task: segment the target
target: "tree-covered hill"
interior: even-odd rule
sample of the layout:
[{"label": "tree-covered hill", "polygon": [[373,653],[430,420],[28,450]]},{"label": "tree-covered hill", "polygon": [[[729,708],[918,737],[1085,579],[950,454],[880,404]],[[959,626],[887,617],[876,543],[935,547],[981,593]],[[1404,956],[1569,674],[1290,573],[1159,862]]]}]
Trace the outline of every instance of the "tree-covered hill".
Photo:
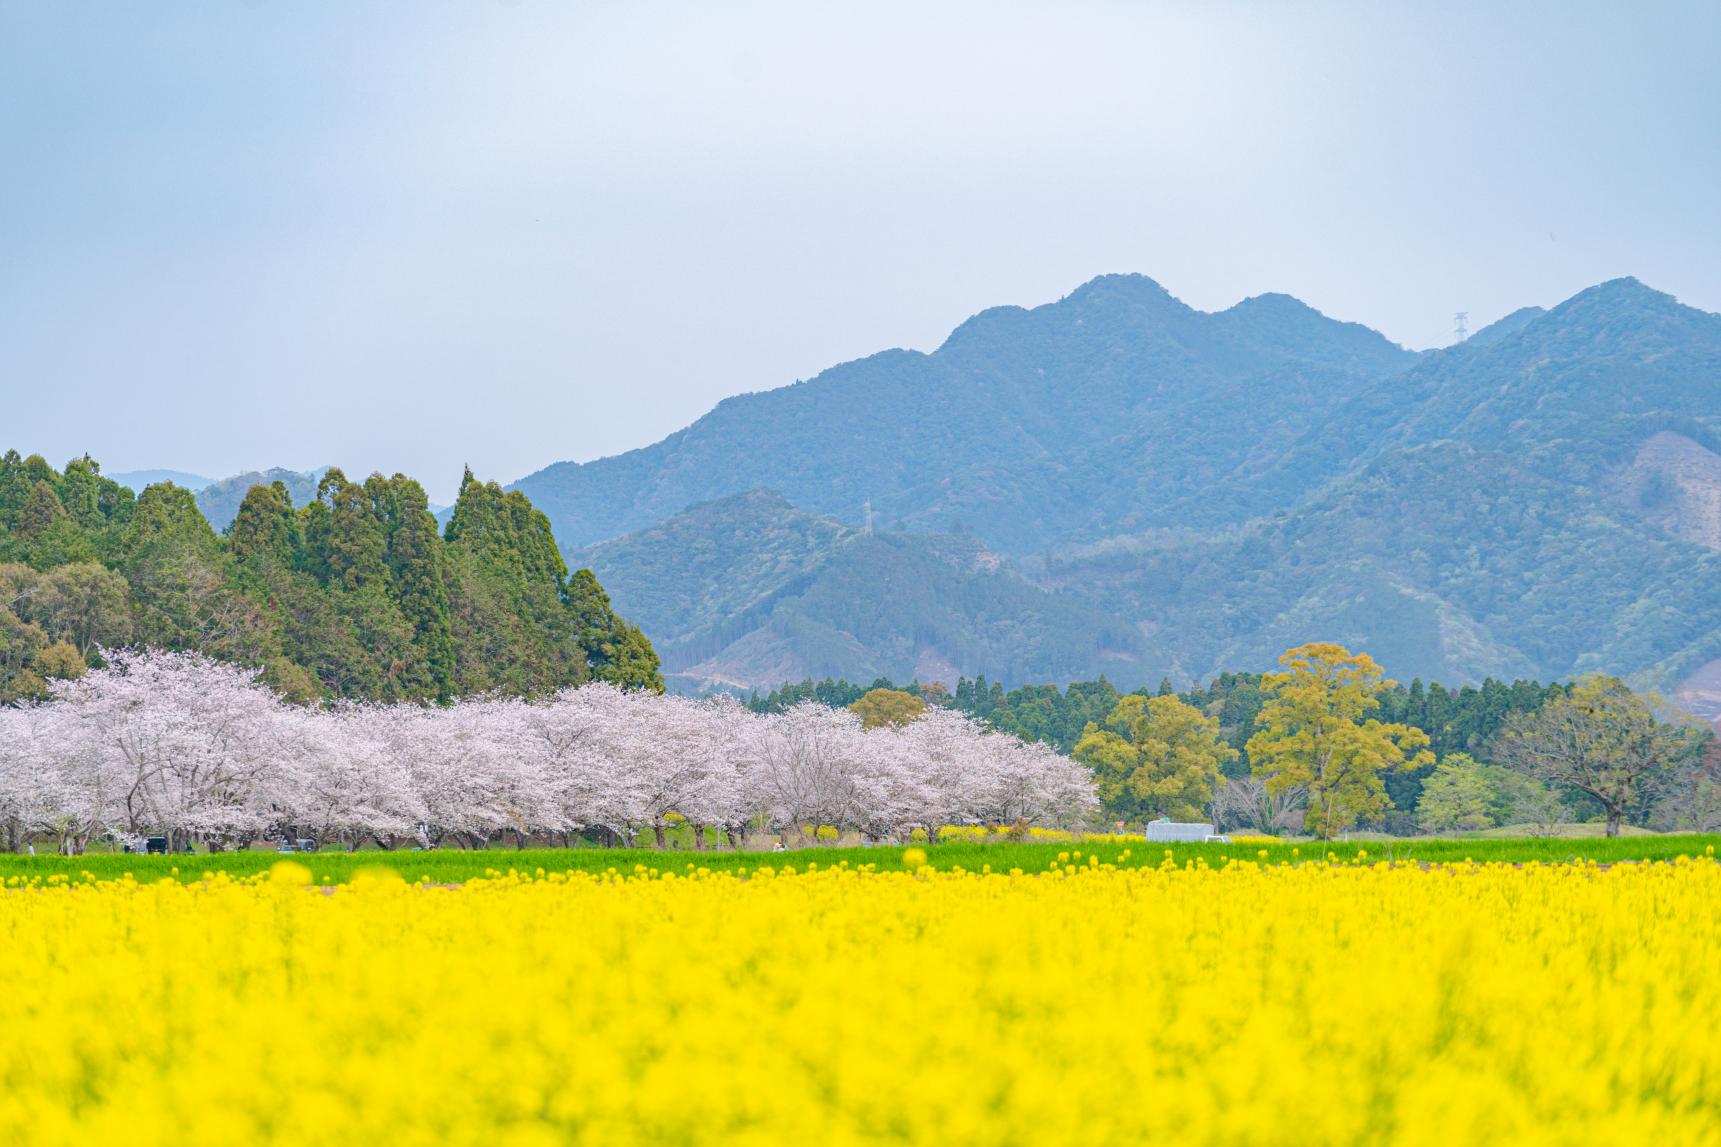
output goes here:
[{"label": "tree-covered hill", "polygon": [[1285,451],[1267,482],[1305,481],[1305,495],[1290,509],[1195,538],[1122,537],[1054,558],[1052,582],[1153,626],[1172,674],[1201,677],[1223,666],[1265,666],[1278,650],[1318,637],[1369,649],[1401,674],[1460,680],[1519,675],[1558,678],[1599,670],[1634,675],[1665,688],[1721,653],[1721,455],[1721,317],[1694,310],[1629,279],[1590,288],[1548,312],[1518,312],[1504,334],[1432,354],[1404,374],[1361,393]]},{"label": "tree-covered hill", "polygon": [[1625,465],[1658,432],[1675,432],[1712,451],[1721,450],[1721,316],[1695,310],[1630,278],[1600,284],[1494,338],[1475,339],[1426,356],[1410,371],[1362,390],[1291,444],[1269,472],[1272,482],[1300,474],[1310,485],[1357,468],[1384,451],[1449,440],[1487,451],[1513,455],[1520,465],[1546,478],[1597,491],[1613,469]]},{"label": "tree-covered hill", "polygon": [[138,494],[102,476],[94,461],[77,458],[59,472],[39,457],[0,456],[0,700],[41,693],[45,677],[77,675],[105,647],[138,644],[193,650],[263,668],[273,683],[296,697],[438,699],[475,692],[541,693],[595,677],[646,688],[660,685],[656,657],[643,633],[616,615],[598,581],[583,569],[570,577],[547,520],[523,495],[466,477],[448,528],[440,532],[417,483],[401,475],[351,482],[336,469],[325,472],[307,503],[297,506],[283,483],[249,488],[225,537],[214,532],[190,491],[168,483],[150,485]]},{"label": "tree-covered hill", "polygon": [[1465,681],[1490,676],[1568,677],[1594,670],[1643,673],[1666,683],[1721,653],[1721,554],[1666,536],[1626,508],[1529,471],[1517,457],[1447,442],[1389,451],[1291,514],[1253,524],[1221,538],[1100,546],[1053,561],[1051,582],[1153,625],[1164,671],[1179,680],[1204,677],[1227,665],[1266,666],[1282,650],[1318,636],[1368,650],[1399,674]]},{"label": "tree-covered hill", "polygon": [[[1404,371],[1417,357],[1362,326],[1334,321],[1283,295],[1261,296],[1219,313],[1194,311],[1142,276],[1105,276],[1046,307],[989,309],[964,323],[932,354],[893,350],[833,368],[806,383],[726,400],[708,415],[654,446],[582,465],[558,463],[515,484],[548,513],[565,545],[585,545],[652,525],[694,504],[754,489],[774,489],[799,508],[857,525],[869,500],[881,525],[933,533],[966,526],[1001,552],[1020,555],[1106,534],[1117,522],[1178,520],[1164,498],[1239,471],[1250,472],[1371,382]],[[1275,505],[1270,491],[1242,508]]]},{"label": "tree-covered hill", "polygon": [[693,507],[659,526],[578,552],[615,595],[617,606],[653,634],[668,673],[684,687],[754,688],[806,676],[941,678],[980,673],[1005,681],[1064,680],[1106,672],[1131,683],[1138,677],[1142,638],[1131,624],[1065,595],[1036,587],[971,536],[869,533],[796,509],[777,494],[750,492]]},{"label": "tree-covered hill", "polygon": [[[869,602],[885,597],[908,632],[976,632],[962,590],[901,595],[865,583],[810,625],[805,581],[860,567],[861,552],[815,571],[776,535],[699,519],[727,514],[710,496],[768,486],[799,510],[831,515],[816,551],[837,553],[870,499],[882,533],[904,553],[948,533],[1009,557],[1024,611],[1050,601],[1102,623],[1062,622],[1085,635],[1058,646],[1121,662],[1089,665],[1132,683],[1202,678],[1224,667],[1266,668],[1280,650],[1316,638],[1368,649],[1403,675],[1472,682],[1486,676],[1557,679],[1599,668],[1667,688],[1721,652],[1721,320],[1627,278],[1598,285],[1549,310],[1526,306],[1451,348],[1414,356],[1361,327],[1335,322],[1284,296],[1261,296],[1214,315],[1191,310],[1142,277],[1105,276],[1049,307],[992,309],[961,325],[933,355],[894,351],[835,368],[806,383],[732,400],[662,444],[588,465],[551,467],[520,483],[580,540],[645,527],[602,551],[634,595],[700,657],[723,656],[784,679],[821,675],[911,678],[916,664],[895,636],[862,636]],[[1070,680],[1036,660],[1048,645],[988,620],[993,639],[959,645],[992,665],[946,657],[958,672],[1019,680]],[[688,539],[723,532],[721,563],[688,562]],[[756,624],[780,599],[798,603],[778,625]],[[711,629],[726,614],[744,617],[730,629]]]},{"label": "tree-covered hill", "polygon": [[235,519],[246,496],[253,487],[281,483],[295,505],[303,506],[316,499],[319,482],[329,467],[308,471],[294,471],[276,467],[265,471],[250,471],[207,483],[195,493],[199,508],[216,532],[225,532]]}]

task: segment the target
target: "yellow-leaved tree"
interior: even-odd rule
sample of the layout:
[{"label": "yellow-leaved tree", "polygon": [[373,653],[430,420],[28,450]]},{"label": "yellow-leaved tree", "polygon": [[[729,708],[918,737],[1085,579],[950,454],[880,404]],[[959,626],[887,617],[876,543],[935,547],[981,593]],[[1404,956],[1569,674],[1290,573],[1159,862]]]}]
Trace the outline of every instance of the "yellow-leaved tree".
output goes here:
[{"label": "yellow-leaved tree", "polygon": [[850,705],[849,709],[861,718],[863,728],[871,729],[883,726],[903,727],[918,719],[927,709],[927,703],[919,697],[904,691],[876,687]]},{"label": "yellow-leaved tree", "polygon": [[1102,728],[1090,723],[1075,748],[1074,758],[1092,768],[1102,805],[1111,813],[1129,818],[1166,816],[1183,821],[1200,821],[1213,796],[1220,768],[1239,754],[1219,739],[1219,722],[1171,695],[1148,697],[1132,695],[1121,698]]},{"label": "yellow-leaved tree", "polygon": [[1307,831],[1326,839],[1366,817],[1378,816],[1392,806],[1381,775],[1388,768],[1415,768],[1432,762],[1427,733],[1410,725],[1382,723],[1368,715],[1379,707],[1379,694],[1391,686],[1373,658],[1332,643],[1310,643],[1288,651],[1279,658],[1286,671],[1265,675],[1261,685],[1268,698],[1256,719],[1258,730],[1246,744],[1253,773],[1276,794],[1301,786],[1308,795]]}]

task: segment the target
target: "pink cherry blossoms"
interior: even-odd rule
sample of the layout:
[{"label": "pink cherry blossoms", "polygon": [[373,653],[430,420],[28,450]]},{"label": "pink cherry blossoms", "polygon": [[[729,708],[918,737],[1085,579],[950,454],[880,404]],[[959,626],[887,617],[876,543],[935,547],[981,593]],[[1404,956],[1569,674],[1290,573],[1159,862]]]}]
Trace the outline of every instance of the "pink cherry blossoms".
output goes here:
[{"label": "pink cherry blossoms", "polygon": [[751,832],[802,834],[827,825],[881,840],[944,824],[1018,823],[1070,826],[1087,821],[1097,809],[1088,770],[1049,748],[985,729],[964,716],[936,708],[906,727],[863,731],[855,715],[810,702],[776,715],[758,716],[727,696],[703,699],[633,692],[595,683],[536,701],[486,697],[439,707],[376,704],[307,709],[285,703],[250,671],[191,654],[152,652],[106,653],[107,667],[56,685],[52,701],[0,710],[0,824],[55,841],[62,852],[81,853],[93,838],[109,833],[135,845],[153,834],[224,849],[269,839],[312,837],[326,844],[481,845],[492,840],[568,842],[576,832],[625,842],[651,831],[660,845],[676,821],[691,823],[698,843],[742,845]]}]

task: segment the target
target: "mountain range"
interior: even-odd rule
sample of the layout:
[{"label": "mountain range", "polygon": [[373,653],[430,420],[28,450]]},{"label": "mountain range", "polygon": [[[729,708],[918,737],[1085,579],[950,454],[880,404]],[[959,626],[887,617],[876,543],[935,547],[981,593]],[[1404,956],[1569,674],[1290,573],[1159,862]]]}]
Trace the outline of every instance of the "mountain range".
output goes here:
[{"label": "mountain range", "polygon": [[[193,492],[200,511],[216,532],[224,532],[231,526],[248,492],[255,486],[269,486],[280,481],[294,506],[301,507],[316,499],[318,484],[331,467],[324,466],[312,470],[298,471],[277,467],[259,471],[247,471],[217,480],[184,471],[158,469],[121,472],[109,475],[110,479],[138,494],[152,484],[168,482]],[[430,511],[444,526],[452,515],[452,507],[429,503]]]},{"label": "mountain range", "polygon": [[1287,646],[1321,637],[1371,650],[1395,676],[1464,681],[1490,676],[1556,678],[1599,668],[1670,687],[1721,654],[1721,319],[1627,278],[1599,284],[1548,310],[1527,306],[1447,349],[1417,354],[1358,324],[1336,321],[1286,295],[1263,295],[1211,314],[1188,307],[1145,276],[1102,276],[1046,307],[990,309],[961,324],[934,353],[889,350],[776,390],[734,397],[664,441],[608,459],[552,465],[515,484],[550,516],[559,540],[652,637],[683,686],[763,687],[807,675],[943,679],[983,672],[1007,683],[1109,676],[1120,684],[1201,679],[1223,669],[1261,669]]},{"label": "mountain range", "polygon": [[195,493],[212,483],[213,479],[198,474],[168,469],[146,469],[113,473],[106,476],[118,484],[131,490],[137,495],[150,485],[169,482]]}]

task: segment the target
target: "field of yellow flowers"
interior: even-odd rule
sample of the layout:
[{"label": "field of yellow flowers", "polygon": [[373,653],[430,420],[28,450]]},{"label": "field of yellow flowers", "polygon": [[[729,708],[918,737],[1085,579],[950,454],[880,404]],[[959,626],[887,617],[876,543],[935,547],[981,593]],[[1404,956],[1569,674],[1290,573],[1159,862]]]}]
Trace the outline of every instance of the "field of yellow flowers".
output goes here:
[{"label": "field of yellow flowers", "polygon": [[408,884],[387,872],[324,889],[293,863],[259,879],[145,883],[54,878],[0,891],[0,1143],[38,1147],[98,1143],[486,1145],[590,1144],[1299,1144],[1612,1143],[1721,1144],[1721,864],[1706,858],[1615,866],[1220,862],[1123,869],[1104,848],[1027,873],[796,867],[717,873],[518,873],[449,888]]}]

